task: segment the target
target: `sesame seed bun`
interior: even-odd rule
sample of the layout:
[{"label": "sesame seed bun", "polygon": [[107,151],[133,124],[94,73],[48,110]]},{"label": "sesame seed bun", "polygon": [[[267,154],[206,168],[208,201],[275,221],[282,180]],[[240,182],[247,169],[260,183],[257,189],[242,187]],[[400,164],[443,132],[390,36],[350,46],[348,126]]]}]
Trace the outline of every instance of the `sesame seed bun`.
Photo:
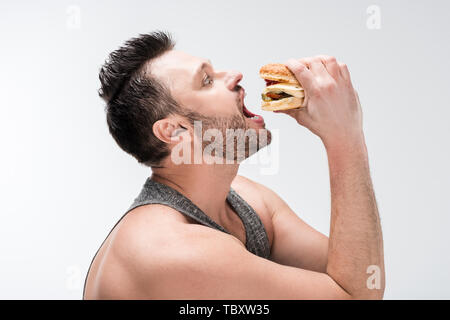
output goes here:
[{"label": "sesame seed bun", "polygon": [[260,70],[260,74],[261,78],[269,80],[287,83],[295,84],[300,85],[299,83],[293,74],[285,65],[277,63],[271,63],[263,66]]}]

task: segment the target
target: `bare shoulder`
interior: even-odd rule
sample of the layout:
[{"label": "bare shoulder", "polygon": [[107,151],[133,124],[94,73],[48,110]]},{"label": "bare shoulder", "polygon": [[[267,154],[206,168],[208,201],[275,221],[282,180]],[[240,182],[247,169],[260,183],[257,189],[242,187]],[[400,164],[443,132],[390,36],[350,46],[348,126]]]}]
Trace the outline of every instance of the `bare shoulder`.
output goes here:
[{"label": "bare shoulder", "polygon": [[257,182],[241,175],[237,175],[233,181],[232,186],[239,194],[243,194],[247,197],[252,200],[257,200],[265,206],[265,213],[271,217],[272,219],[275,209],[273,204],[281,198],[274,192],[274,191],[260,183]]},{"label": "bare shoulder", "polygon": [[[213,250],[208,251],[208,248],[216,248],[219,252],[228,251],[228,247],[240,248],[245,251],[245,248],[239,240],[229,234],[198,224],[193,223],[185,216],[174,209],[165,205],[153,204],[139,207],[132,210],[118,223],[105,242],[97,255],[91,268],[86,287],[85,299],[123,299],[158,298],[164,292],[163,288],[158,288],[162,278],[170,269],[177,266],[186,265],[186,261],[195,261],[202,263],[202,254],[214,261]],[[169,272],[174,277],[177,272]]]},{"label": "bare shoulder", "polygon": [[126,297],[133,296],[139,286],[137,263],[144,258],[156,261],[160,253],[164,252],[166,246],[176,234],[177,226],[188,223],[182,214],[167,206],[155,204],[138,207],[127,213],[112,230],[98,251],[89,269],[86,281],[83,299],[120,299]]},{"label": "bare shoulder", "polygon": [[127,214],[116,228],[117,229],[111,241],[113,251],[121,258],[126,260],[129,258],[138,257],[140,252],[150,250],[149,246],[157,247],[162,249],[154,252],[156,254],[162,252],[168,244],[176,240],[179,235],[178,231],[189,223],[186,217],[174,209],[165,205],[155,204],[138,207],[134,209]]},{"label": "bare shoulder", "polygon": [[274,191],[269,187],[257,182],[245,177],[237,175],[236,178],[237,183],[241,183],[243,185],[247,186],[251,186],[254,193],[258,194],[270,214],[270,216],[273,220],[275,214],[280,207],[287,205],[285,201]]},{"label": "bare shoulder", "polygon": [[[248,252],[239,240],[225,233],[205,226],[192,224],[174,225],[169,229],[161,230],[159,239],[146,236],[140,239],[132,240],[137,235],[124,233],[120,236],[125,240],[118,254],[123,262],[130,266],[126,273],[131,274],[134,284],[133,289],[125,292],[121,289],[120,294],[128,298],[139,299],[198,299],[233,298],[238,292],[241,284],[237,280],[231,295],[223,291],[225,286],[240,278],[239,273],[245,273],[248,266],[246,261],[255,257],[261,259]],[[130,246],[131,250],[126,250],[126,246]],[[226,273],[229,269],[231,274]],[[141,241],[146,241],[144,245]]]}]

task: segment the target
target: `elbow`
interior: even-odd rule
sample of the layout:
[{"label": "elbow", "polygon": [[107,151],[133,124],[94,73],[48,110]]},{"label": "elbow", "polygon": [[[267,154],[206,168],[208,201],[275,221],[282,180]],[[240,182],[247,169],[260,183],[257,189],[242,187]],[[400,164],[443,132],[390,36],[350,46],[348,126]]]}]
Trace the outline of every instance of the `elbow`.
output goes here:
[{"label": "elbow", "polygon": [[381,300],[384,298],[385,288],[384,273],[377,282],[373,283],[369,283],[364,277],[360,277],[355,279],[350,279],[340,276],[347,281],[341,281],[342,285],[337,281],[337,277],[333,278],[328,272],[328,274],[334,281],[339,287],[342,294],[339,299],[352,300]]},{"label": "elbow", "polygon": [[350,299],[353,300],[383,300],[384,296],[384,292],[385,290],[384,286],[380,288],[366,289],[362,290],[359,292],[352,294]]},{"label": "elbow", "polygon": [[385,285],[384,280],[382,284],[381,282],[378,286],[372,287],[360,287],[358,288],[354,287],[350,290],[347,291],[347,299],[350,300],[383,300],[384,296],[385,289]]}]

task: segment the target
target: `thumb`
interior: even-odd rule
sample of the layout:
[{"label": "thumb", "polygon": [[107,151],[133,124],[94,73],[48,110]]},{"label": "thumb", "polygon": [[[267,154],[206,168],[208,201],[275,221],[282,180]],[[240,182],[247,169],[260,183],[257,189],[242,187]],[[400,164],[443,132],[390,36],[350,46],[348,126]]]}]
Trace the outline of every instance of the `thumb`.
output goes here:
[{"label": "thumb", "polygon": [[273,112],[278,113],[283,113],[288,115],[295,119],[298,123],[306,127],[307,127],[310,122],[310,117],[307,111],[307,107],[300,107],[302,108],[283,110],[278,110]]},{"label": "thumb", "polygon": [[287,110],[274,110],[274,113],[282,113],[287,114],[295,118],[298,111],[299,110],[293,109],[289,109]]}]

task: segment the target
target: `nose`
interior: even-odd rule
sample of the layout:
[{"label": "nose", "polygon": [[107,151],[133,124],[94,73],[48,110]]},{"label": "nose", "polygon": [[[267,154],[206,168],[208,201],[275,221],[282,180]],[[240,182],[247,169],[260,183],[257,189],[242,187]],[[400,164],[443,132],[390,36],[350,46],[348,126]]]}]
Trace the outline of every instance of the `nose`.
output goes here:
[{"label": "nose", "polygon": [[242,73],[241,73],[237,71],[229,71],[226,76],[225,83],[227,87],[229,90],[233,90],[238,84],[242,79],[243,77]]}]

